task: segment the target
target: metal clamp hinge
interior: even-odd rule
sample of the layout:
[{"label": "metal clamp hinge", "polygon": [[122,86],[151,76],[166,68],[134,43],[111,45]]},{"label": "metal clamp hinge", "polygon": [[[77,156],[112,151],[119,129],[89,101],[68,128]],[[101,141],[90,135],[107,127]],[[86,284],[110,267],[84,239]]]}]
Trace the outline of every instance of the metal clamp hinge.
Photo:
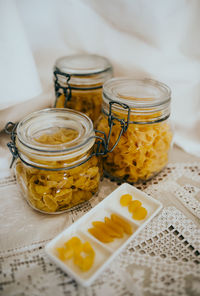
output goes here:
[{"label": "metal clamp hinge", "polygon": [[16,129],[18,124],[16,124],[12,122],[8,122],[5,127],[5,132],[11,136],[11,140],[7,145],[13,157],[11,163],[10,167],[11,169],[14,162],[18,157],[19,155],[18,150],[15,143],[16,135]]}]

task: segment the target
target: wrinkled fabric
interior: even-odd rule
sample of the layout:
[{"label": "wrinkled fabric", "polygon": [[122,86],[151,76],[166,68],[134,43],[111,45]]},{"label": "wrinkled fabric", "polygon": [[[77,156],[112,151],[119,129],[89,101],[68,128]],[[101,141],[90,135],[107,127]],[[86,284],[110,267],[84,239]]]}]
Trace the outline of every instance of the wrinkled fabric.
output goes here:
[{"label": "wrinkled fabric", "polygon": [[12,106],[30,99],[40,94],[41,92],[41,87],[36,67],[29,44],[25,34],[25,28],[20,18],[15,2],[10,0],[6,1],[1,0],[0,3],[0,82],[1,86],[0,97],[0,110],[6,109]]},{"label": "wrinkled fabric", "polygon": [[[200,22],[199,16],[200,10],[200,2],[196,0],[191,1],[177,0],[155,0],[151,1],[145,0],[75,0],[51,0],[35,1],[17,0],[17,7],[37,68],[39,78],[42,83],[44,93],[48,95],[45,100],[42,95],[38,97],[27,111],[50,105],[54,96],[53,92],[52,71],[56,58],[65,55],[79,53],[95,53],[108,57],[113,65],[115,76],[125,76],[141,78],[148,77],[165,83],[172,89],[172,119],[174,124],[175,142],[189,153],[200,156],[200,135],[198,129],[200,118],[200,38],[199,34]],[[23,109],[17,112],[16,119],[20,119],[27,109]],[[27,90],[26,100],[31,100]],[[3,121],[10,120],[5,114]],[[0,121],[0,129],[4,123]],[[0,110],[0,119],[3,114]]]}]

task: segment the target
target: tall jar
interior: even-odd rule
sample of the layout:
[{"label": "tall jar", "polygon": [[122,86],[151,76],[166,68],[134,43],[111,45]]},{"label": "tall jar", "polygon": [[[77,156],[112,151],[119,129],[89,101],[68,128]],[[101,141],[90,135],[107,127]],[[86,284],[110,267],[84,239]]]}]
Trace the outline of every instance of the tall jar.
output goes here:
[{"label": "tall jar", "polygon": [[57,59],[54,67],[54,77],[55,93],[56,97],[55,106],[57,108],[63,108],[65,107],[79,111],[84,113],[91,118],[93,122],[99,117],[101,111],[102,97],[102,87],[104,82],[112,77],[113,72],[112,67],[108,59],[107,58],[96,55],[78,54],[80,55],[75,55],[65,56]]},{"label": "tall jar", "polygon": [[95,139],[95,135],[92,121],[85,115],[70,109],[47,109],[32,113],[22,120],[17,126],[14,138],[11,137],[14,142],[9,143],[11,148],[15,151],[13,155],[18,156],[15,167],[15,171],[18,184],[24,197],[33,208],[44,213],[61,213],[73,207],[90,199],[98,190],[102,170],[101,165],[100,158],[95,155],[94,151]]},{"label": "tall jar", "polygon": [[[118,181],[124,181],[134,183],[141,181],[145,181],[151,178],[162,170],[167,164],[172,141],[172,131],[169,120],[170,112],[171,90],[164,84],[157,81],[148,79],[138,80],[127,78],[113,78],[106,82],[103,87],[103,113],[99,119],[97,128],[105,132],[109,139],[109,147],[113,146],[117,139],[120,139],[114,150],[106,155],[103,160],[103,166],[106,175]],[[112,128],[109,134],[108,122],[112,121]],[[124,130],[120,137],[122,129]]]}]

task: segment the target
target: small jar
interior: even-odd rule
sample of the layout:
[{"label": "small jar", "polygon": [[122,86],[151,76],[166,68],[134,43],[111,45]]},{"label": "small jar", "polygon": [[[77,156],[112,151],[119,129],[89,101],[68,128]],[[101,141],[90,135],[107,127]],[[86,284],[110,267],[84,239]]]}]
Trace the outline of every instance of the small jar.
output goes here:
[{"label": "small jar", "polygon": [[[127,78],[113,78],[106,82],[103,87],[103,113],[99,119],[97,128],[105,132],[107,136],[109,135],[109,147],[113,146],[115,142],[119,139],[118,144],[114,150],[106,155],[103,160],[103,166],[106,175],[115,180],[120,181],[124,181],[134,183],[148,180],[161,171],[166,166],[172,141],[172,130],[169,121],[170,112],[171,90],[164,84],[157,81],[148,79],[138,80]],[[109,133],[108,122],[112,121],[113,125],[110,133]],[[125,130],[121,135],[122,129]]]},{"label": "small jar", "polygon": [[65,107],[79,111],[84,113],[91,118],[93,122],[99,117],[101,111],[102,97],[102,87],[105,81],[111,78],[113,73],[111,64],[106,58],[96,55],[78,54],[80,55],[73,55],[62,57],[56,60],[54,68],[54,77],[55,93],[56,97],[55,106],[57,108],[63,108]]},{"label": "small jar", "polygon": [[24,197],[33,208],[44,213],[62,213],[73,207],[90,199],[98,190],[102,170],[101,165],[100,158],[95,155],[94,151],[95,139],[95,135],[92,121],[85,115],[74,110],[68,109],[52,109],[38,111],[30,114],[17,125],[14,147],[16,145],[18,157],[15,167],[16,178]]}]

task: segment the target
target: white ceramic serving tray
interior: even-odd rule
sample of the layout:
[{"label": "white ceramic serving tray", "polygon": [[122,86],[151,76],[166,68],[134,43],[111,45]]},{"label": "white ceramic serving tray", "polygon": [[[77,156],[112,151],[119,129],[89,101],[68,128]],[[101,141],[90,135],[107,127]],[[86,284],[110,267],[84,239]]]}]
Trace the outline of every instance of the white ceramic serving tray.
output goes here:
[{"label": "white ceramic serving tray", "polygon": [[[89,286],[110,263],[128,244],[150,221],[154,217],[158,214],[162,207],[161,203],[148,195],[127,183],[124,183],[109,195],[105,199],[74,223],[63,231],[50,242],[45,247],[46,252],[52,260],[55,263],[65,272],[72,277],[79,283],[85,287]],[[93,265],[89,271],[83,272],[76,266],[74,264],[72,258],[65,263],[58,258],[56,248],[61,246],[73,236],[76,236],[80,238],[82,242],[89,241],[95,252],[95,260]],[[104,221],[104,216],[110,217],[111,213],[116,213],[128,222],[132,226],[133,234],[131,235],[124,234],[124,237],[119,239],[117,238],[112,242],[104,244],[91,235],[87,230],[92,227],[92,221]],[[132,200],[136,199],[142,201],[142,206],[147,209],[147,215],[145,219],[140,221],[132,219],[132,214],[128,211],[128,207],[121,206],[120,202],[120,198],[122,195],[127,193],[132,195]]]}]

